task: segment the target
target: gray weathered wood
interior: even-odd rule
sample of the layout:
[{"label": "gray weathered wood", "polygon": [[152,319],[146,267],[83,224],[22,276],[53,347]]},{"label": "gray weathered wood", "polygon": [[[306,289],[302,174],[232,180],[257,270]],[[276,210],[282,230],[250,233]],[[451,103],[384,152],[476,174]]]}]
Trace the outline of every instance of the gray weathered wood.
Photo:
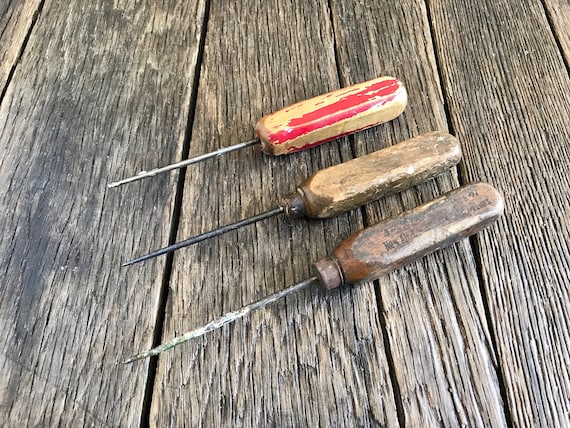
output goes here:
[{"label": "gray weathered wood", "polygon": [[22,50],[25,39],[30,30],[33,20],[34,15],[37,11],[41,2],[38,0],[16,1],[6,0],[0,0],[0,94],[7,84],[10,73],[15,66],[19,55]]},{"label": "gray weathered wood", "polygon": [[[203,19],[209,2],[53,2],[0,0],[0,92],[7,88],[0,107],[0,426],[135,426],[149,421],[156,425],[282,425],[286,426],[355,425],[465,425],[565,426],[570,420],[570,395],[568,314],[570,265],[569,106],[567,4],[556,0],[511,2],[428,0],[428,9],[414,1],[213,1],[191,149],[191,155],[250,138],[257,119],[264,113],[347,84],[390,73],[402,78],[410,91],[410,106],[400,119],[371,131],[292,156],[270,160],[253,148],[188,169],[179,238],[267,209],[313,171],[433,129],[454,131],[465,148],[459,181],[488,181],[506,196],[507,214],[499,224],[474,240],[475,252],[467,241],[372,284],[327,293],[306,291],[224,329],[161,356],[149,407],[143,402],[149,378],[148,361],[120,367],[121,359],[152,344],[165,263],[163,258],[121,271],[119,262],[168,242],[177,172],[109,191],[106,182],[178,160],[185,129]],[[290,222],[272,219],[176,254],[166,317],[165,339],[309,275],[309,262],[329,252],[340,239],[367,223],[396,214],[459,184],[455,173],[334,220]],[[19,63],[18,58],[40,3],[43,7]]]},{"label": "gray weathered wood", "polygon": [[[160,356],[150,422],[156,426],[195,425],[215,426],[234,425],[257,426],[397,425],[397,415],[372,284],[329,293],[308,290],[231,325]],[[297,101],[338,88],[333,37],[326,2],[245,1],[212,3],[191,151],[197,153],[251,138],[256,121],[263,115]],[[309,276],[310,263],[330,251],[341,239],[362,226],[359,211],[330,220],[290,222],[275,218],[179,252],[175,257],[164,335],[165,339]],[[191,168],[187,173],[179,239],[274,206],[280,195],[290,193],[300,181],[318,169],[352,157],[349,142],[345,139],[312,150],[271,159],[253,149]]]},{"label": "gray weathered wood", "polygon": [[[505,419],[484,309],[472,253],[467,241],[438,253],[380,280],[378,290],[383,322],[387,331],[393,375],[398,385],[403,425],[414,426],[504,425]],[[394,74],[404,81],[409,91],[409,106],[394,128],[380,128],[359,134],[355,142],[355,152],[362,154],[402,139],[432,130],[447,130],[447,125],[425,6],[417,2],[355,2],[333,1],[333,8],[339,53],[340,70],[346,84],[379,73]],[[407,208],[411,208],[459,185],[455,172],[388,199],[366,210],[367,222],[374,223],[380,218],[392,216]],[[485,233],[494,236],[498,229],[493,228]]]},{"label": "gray weathered wood", "polygon": [[516,426],[563,426],[568,424],[570,412],[570,366],[568,314],[569,310],[570,234],[569,146],[570,136],[570,80],[540,2],[531,0],[518,2],[429,0],[438,54],[454,130],[465,146],[464,174],[466,179],[488,181],[502,191],[506,200],[506,214],[499,225],[500,235],[482,234],[476,240],[481,259],[481,274],[484,285],[511,419]]},{"label": "gray weathered wood", "polygon": [[32,425],[37,426],[132,426],[140,424],[148,365],[122,367],[119,363],[130,349],[150,346],[155,320],[155,309],[163,271],[163,260],[128,271],[119,269],[120,262],[132,253],[145,250],[158,240],[168,239],[175,176],[170,176],[107,192],[108,180],[176,159],[185,128],[204,6],[203,2],[148,2],[143,5],[130,1],[102,2],[79,1],[46,3],[0,107],[0,306],[0,373],[0,424],[6,426]]},{"label": "gray weathered wood", "polygon": [[553,27],[554,36],[559,43],[565,57],[567,68],[570,68],[570,2],[567,0],[545,0],[544,4],[550,17],[551,24]]}]

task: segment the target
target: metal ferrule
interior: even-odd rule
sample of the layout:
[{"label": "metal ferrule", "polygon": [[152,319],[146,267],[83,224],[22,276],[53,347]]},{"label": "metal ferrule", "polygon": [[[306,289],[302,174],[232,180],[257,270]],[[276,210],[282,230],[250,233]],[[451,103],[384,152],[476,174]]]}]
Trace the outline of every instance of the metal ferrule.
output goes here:
[{"label": "metal ferrule", "polygon": [[305,217],[305,205],[303,196],[300,190],[298,189],[289,195],[283,197],[281,205],[285,210],[285,212],[288,218],[300,218]]},{"label": "metal ferrule", "polygon": [[336,259],[331,256],[327,256],[313,263],[313,266],[319,278],[320,284],[321,287],[328,290],[341,286],[345,283],[341,269]]}]

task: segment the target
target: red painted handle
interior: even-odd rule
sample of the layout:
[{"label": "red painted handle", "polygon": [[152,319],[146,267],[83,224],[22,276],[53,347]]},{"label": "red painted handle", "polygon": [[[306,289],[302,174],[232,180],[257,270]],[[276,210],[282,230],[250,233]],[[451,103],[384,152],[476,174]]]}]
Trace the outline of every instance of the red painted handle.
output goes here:
[{"label": "red painted handle", "polygon": [[261,142],[262,151],[273,156],[291,153],[309,148],[354,132],[368,128],[393,119],[402,113],[407,103],[407,92],[402,83],[393,77],[381,77],[294,104],[264,117],[257,123],[256,130]]}]

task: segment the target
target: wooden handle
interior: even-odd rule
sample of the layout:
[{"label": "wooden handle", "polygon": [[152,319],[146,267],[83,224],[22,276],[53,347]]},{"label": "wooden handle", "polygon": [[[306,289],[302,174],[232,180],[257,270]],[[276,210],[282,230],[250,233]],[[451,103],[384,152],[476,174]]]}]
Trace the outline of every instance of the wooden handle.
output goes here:
[{"label": "wooden handle", "polygon": [[275,156],[291,153],[309,148],[351,133],[394,119],[402,113],[407,103],[407,92],[402,83],[393,77],[381,77],[294,104],[260,119],[256,126],[256,132],[261,142],[261,150],[270,155]]},{"label": "wooden handle", "polygon": [[465,186],[412,210],[408,211],[393,219],[387,220],[358,232],[344,241],[328,256],[318,261],[314,265],[324,288],[329,289],[345,284],[375,279],[380,276],[412,262],[438,249],[442,248],[478,232],[496,220],[503,213],[504,205],[502,197],[493,187],[487,184],[480,183]]},{"label": "wooden handle", "polygon": [[398,192],[437,176],[458,163],[461,158],[461,148],[456,138],[447,133],[433,132],[409,140],[384,149],[317,172],[299,185],[296,192],[283,198],[283,205],[289,217],[330,218],[390,194]]}]

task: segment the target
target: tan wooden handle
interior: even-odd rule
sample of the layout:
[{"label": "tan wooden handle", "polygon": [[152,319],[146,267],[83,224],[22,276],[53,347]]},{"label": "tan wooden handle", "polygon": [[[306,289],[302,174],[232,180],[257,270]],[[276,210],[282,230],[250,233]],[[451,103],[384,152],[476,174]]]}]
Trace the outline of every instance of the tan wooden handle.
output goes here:
[{"label": "tan wooden handle", "polygon": [[390,194],[398,192],[441,174],[459,162],[462,154],[460,145],[456,138],[446,133],[434,132],[428,133],[384,149],[319,171],[300,184],[295,193],[284,198],[283,204],[289,217],[330,218]]},{"label": "tan wooden handle", "polygon": [[342,242],[329,256],[317,261],[314,265],[319,275],[323,288],[330,289],[345,284],[375,279],[380,276],[412,262],[438,249],[442,248],[478,232],[496,220],[503,213],[504,205],[502,196],[491,185],[480,183],[465,186],[394,218],[362,230]]},{"label": "tan wooden handle", "polygon": [[269,155],[276,156],[291,153],[309,148],[354,132],[368,128],[393,119],[402,113],[407,103],[407,92],[402,83],[393,77],[382,77],[338,90],[333,92],[300,102],[268,115],[259,120],[256,126],[256,132],[261,142],[261,149]]}]

